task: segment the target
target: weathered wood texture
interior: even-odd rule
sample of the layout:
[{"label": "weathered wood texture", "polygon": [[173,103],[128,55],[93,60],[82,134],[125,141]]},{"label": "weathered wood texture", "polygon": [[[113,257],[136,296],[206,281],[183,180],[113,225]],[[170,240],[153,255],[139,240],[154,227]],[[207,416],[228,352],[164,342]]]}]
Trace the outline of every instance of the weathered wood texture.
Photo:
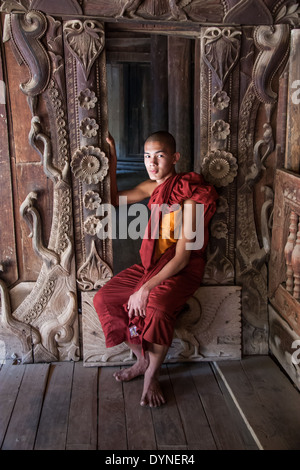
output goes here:
[{"label": "weathered wood texture", "polygon": [[[50,4],[44,0],[32,0],[31,7],[52,15],[78,15],[82,14],[93,17],[97,16],[110,21],[130,20],[133,24],[143,21],[143,27],[155,22],[157,27],[166,25],[174,29],[186,31],[191,30],[199,23],[232,24],[268,25],[281,20],[288,11],[295,24],[300,24],[295,4],[289,5],[287,10],[285,4],[290,2],[279,2],[275,0],[247,0],[242,2],[238,0],[231,0],[225,3],[221,0],[188,0],[183,3],[169,0],[136,0],[129,2],[125,0],[85,0],[81,2],[74,0],[62,3],[58,0],[54,0]],[[16,4],[15,9],[20,11],[20,6]]]},{"label": "weathered wood texture", "polygon": [[[300,257],[299,253],[300,235],[300,176],[286,170],[278,170],[276,174],[274,210],[271,252],[269,267],[270,274],[269,279],[269,296],[271,305],[269,307],[270,339],[270,349],[294,382],[300,389],[299,374],[299,361],[296,349],[300,343],[300,283],[299,279],[300,273]],[[296,354],[295,360],[292,358]]]},{"label": "weathered wood texture", "polygon": [[[0,138],[1,143],[0,160],[1,169],[0,178],[0,197],[2,209],[2,215],[0,220],[1,248],[0,259],[3,266],[3,279],[9,284],[15,282],[18,278],[18,268],[15,229],[13,203],[12,176],[11,159],[9,145],[9,116],[7,111],[9,107],[8,96],[7,81],[5,75],[5,58],[2,44],[0,50]],[[2,29],[0,24],[0,34],[2,34]]]},{"label": "weathered wood texture", "polygon": [[279,170],[277,172],[275,190],[275,205],[270,263],[269,295],[271,303],[280,313],[295,331],[300,336],[299,314],[300,312],[299,273],[299,239],[300,235],[299,228],[300,204],[300,177],[287,171]]},{"label": "weathered wood texture", "polygon": [[143,382],[142,377],[127,383],[116,382],[112,374],[119,368],[85,368],[82,363],[74,363],[43,365],[14,365],[7,363],[0,367],[0,448],[9,450],[42,449],[103,450],[105,455],[112,455],[109,451],[124,450],[175,450],[179,452],[187,450],[254,450],[258,449],[275,450],[298,450],[300,444],[299,427],[299,393],[269,356],[248,357],[240,361],[228,361],[212,364],[208,363],[165,365],[161,377],[161,382],[168,401],[163,407],[156,409],[140,407],[139,403]]},{"label": "weathered wood texture", "polygon": [[[166,406],[155,409],[141,407],[139,403],[142,391],[143,381],[141,377],[127,383],[116,382],[112,374],[119,368],[85,368],[82,363],[56,363],[51,365],[3,365],[0,371],[1,418],[0,423],[0,448],[15,450],[19,449],[60,450],[100,450],[104,451],[131,450],[207,450],[251,449],[256,448],[255,444],[225,390],[221,391],[216,377],[209,364],[164,365],[160,380],[167,400]],[[30,380],[35,381],[30,393],[28,386]],[[16,393],[11,393],[12,386]]]},{"label": "weathered wood texture", "polygon": [[217,367],[221,372],[221,376],[244,416],[247,423],[260,449],[271,450],[298,450],[300,445],[300,429],[298,420],[300,415],[300,409],[299,392],[269,357],[261,356],[262,357],[245,358],[242,362],[218,363]]},{"label": "weathered wood texture", "polygon": [[193,167],[192,142],[192,118],[193,114],[192,91],[192,40],[184,38],[170,37],[168,39],[168,87],[169,93],[168,104],[169,124],[168,129],[175,138],[177,145],[177,150],[182,155],[176,166],[178,172],[182,172],[191,171]]}]

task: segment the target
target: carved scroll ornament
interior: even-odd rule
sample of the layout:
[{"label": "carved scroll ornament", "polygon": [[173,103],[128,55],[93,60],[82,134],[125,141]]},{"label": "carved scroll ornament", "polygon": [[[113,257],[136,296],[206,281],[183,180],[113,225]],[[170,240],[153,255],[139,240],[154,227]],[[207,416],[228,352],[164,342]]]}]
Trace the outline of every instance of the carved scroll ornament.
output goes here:
[{"label": "carved scroll ornament", "polygon": [[272,81],[276,73],[287,58],[289,50],[290,32],[290,28],[288,24],[280,24],[282,25],[268,26],[260,26],[255,29],[254,38],[256,46],[260,51],[255,63],[253,70],[253,82],[255,91],[260,101],[264,103],[274,103],[277,99],[277,94],[272,88]]},{"label": "carved scroll ornament", "polygon": [[28,82],[20,85],[21,90],[27,95],[32,96],[36,96],[43,92],[47,87],[50,79],[50,61],[47,53],[40,40],[46,32],[47,26],[47,21],[45,16],[39,11],[29,11],[24,14],[10,14],[10,21],[9,36],[13,42],[13,46],[20,59],[27,67],[30,75],[30,78]]}]

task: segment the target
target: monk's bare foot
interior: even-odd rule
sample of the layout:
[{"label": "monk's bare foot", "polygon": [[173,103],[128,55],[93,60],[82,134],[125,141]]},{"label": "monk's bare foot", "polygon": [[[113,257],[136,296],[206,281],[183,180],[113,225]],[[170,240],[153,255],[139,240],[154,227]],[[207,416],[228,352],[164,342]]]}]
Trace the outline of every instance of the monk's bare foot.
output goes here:
[{"label": "monk's bare foot", "polygon": [[143,406],[149,405],[151,407],[156,407],[160,406],[166,402],[164,397],[157,377],[152,375],[148,369],[144,376],[144,387],[140,405]]},{"label": "monk's bare foot", "polygon": [[144,374],[147,369],[149,363],[147,359],[146,358],[142,358],[137,360],[137,361],[132,367],[123,369],[113,374],[116,380],[119,381],[129,381],[136,377],[137,377]]}]

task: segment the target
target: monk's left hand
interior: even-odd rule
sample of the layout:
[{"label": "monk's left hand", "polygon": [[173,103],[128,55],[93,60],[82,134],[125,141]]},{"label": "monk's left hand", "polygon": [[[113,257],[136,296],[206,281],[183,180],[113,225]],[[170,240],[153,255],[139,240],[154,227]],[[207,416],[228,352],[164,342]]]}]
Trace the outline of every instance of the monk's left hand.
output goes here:
[{"label": "monk's left hand", "polygon": [[145,288],[143,286],[137,291],[131,295],[128,301],[128,314],[131,319],[135,316],[140,316],[144,318],[146,315],[146,309],[148,298],[150,291],[149,289]]}]

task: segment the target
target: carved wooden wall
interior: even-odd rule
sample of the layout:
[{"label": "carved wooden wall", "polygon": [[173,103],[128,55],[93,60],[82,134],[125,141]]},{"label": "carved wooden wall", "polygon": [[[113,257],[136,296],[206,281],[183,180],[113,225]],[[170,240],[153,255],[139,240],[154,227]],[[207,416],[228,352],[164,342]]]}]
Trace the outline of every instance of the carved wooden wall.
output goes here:
[{"label": "carved wooden wall", "polygon": [[[0,340],[6,356],[17,355],[23,362],[79,359],[82,355],[79,333],[81,316],[77,314],[88,302],[89,296],[113,275],[113,254],[110,240],[100,240],[96,234],[102,224],[97,211],[101,204],[109,202],[108,148],[105,139],[108,131],[106,85],[105,26],[108,22],[123,30],[142,31],[176,36],[176,41],[192,39],[194,46],[195,74],[194,113],[195,170],[200,171],[217,187],[220,197],[217,212],[211,224],[211,237],[204,280],[205,288],[236,288],[241,298],[243,354],[268,353],[268,262],[270,248],[275,168],[283,166],[285,155],[286,121],[280,118],[287,113],[287,69],[291,30],[299,25],[300,3],[294,0],[179,0],[150,0],[80,1],[2,0],[4,44],[1,49],[1,77],[7,85],[7,103],[2,105],[1,133],[2,193],[7,209],[1,223],[1,258],[3,269],[0,282],[2,302]],[[172,122],[176,137],[178,123]],[[30,232],[32,245],[27,241]]]}]

